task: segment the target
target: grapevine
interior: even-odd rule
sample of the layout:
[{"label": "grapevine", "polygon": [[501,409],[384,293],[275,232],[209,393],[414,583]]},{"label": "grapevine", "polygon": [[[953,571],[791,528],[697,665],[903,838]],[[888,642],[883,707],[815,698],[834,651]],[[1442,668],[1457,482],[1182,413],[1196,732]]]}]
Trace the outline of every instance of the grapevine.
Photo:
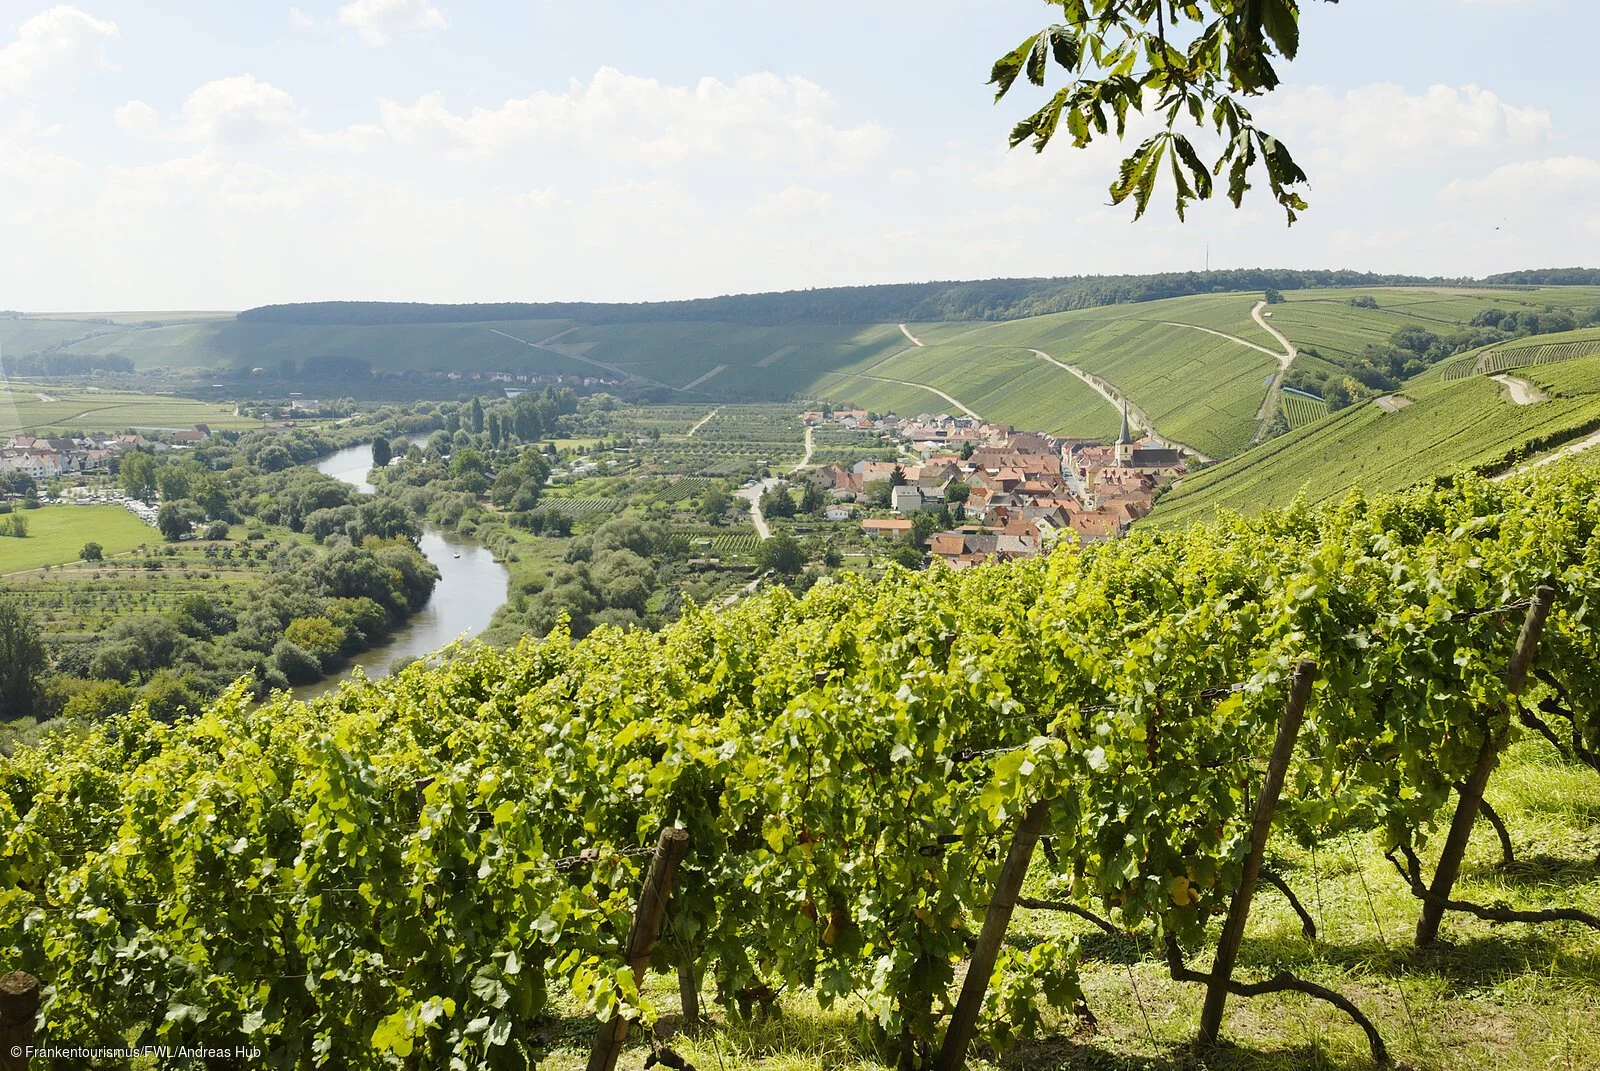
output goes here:
[{"label": "grapevine", "polygon": [[[160,726],[139,711],[0,761],[0,958],[49,984],[42,1031],[49,1040],[259,1044],[278,1067],[531,1067],[541,1057],[537,1016],[570,999],[597,1016],[656,1017],[622,956],[647,847],[670,825],[690,838],[652,968],[708,982],[730,1014],[790,987],[858,1007],[889,1058],[929,1063],[954,1008],[957,966],[969,955],[1018,820],[1040,806],[1051,861],[1033,863],[1049,903],[1120,930],[1153,932],[1175,963],[1206,941],[1240,885],[1253,806],[1296,664],[1311,660],[1319,672],[1278,812],[1276,828],[1310,846],[1372,828],[1409,878],[1477,757],[1503,749],[1532,717],[1592,749],[1596,722],[1593,609],[1600,596],[1600,486],[1560,470],[1498,484],[1479,481],[1152,534],[1006,566],[834,580],[799,597],[774,588],[725,609],[692,609],[659,633],[602,629],[580,642],[561,632],[509,651],[467,646],[378,682],[358,680],[310,706],[281,696],[257,706],[239,685],[192,722]],[[985,1009],[989,1040],[1002,1044],[1043,1025],[1046,1008],[1083,1011],[1072,939],[1002,954]],[[1546,582],[1558,593],[1527,691],[1515,696],[1502,677],[1528,599]]]}]

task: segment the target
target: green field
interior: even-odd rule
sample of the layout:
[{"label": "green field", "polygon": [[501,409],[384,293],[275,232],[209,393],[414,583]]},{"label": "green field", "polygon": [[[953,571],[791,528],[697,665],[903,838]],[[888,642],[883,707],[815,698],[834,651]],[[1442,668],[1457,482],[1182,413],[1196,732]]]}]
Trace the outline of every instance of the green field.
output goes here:
[{"label": "green field", "polygon": [[0,538],[0,575],[79,561],[81,547],[88,542],[99,542],[107,556],[128,551],[142,544],[156,544],[162,540],[158,532],[118,505],[59,505],[19,511],[29,526],[26,538]]},{"label": "green field", "polygon": [[261,421],[236,415],[232,407],[171,396],[94,389],[66,388],[45,384],[35,388],[19,381],[13,381],[0,388],[0,436],[24,432],[37,433],[47,429],[69,432],[122,432],[131,429],[186,430],[201,422],[215,429],[241,429],[261,427]]},{"label": "green field", "polygon": [[1372,491],[1399,489],[1428,478],[1495,461],[1531,438],[1567,434],[1600,417],[1600,357],[1526,368],[1521,376],[1551,393],[1550,401],[1532,405],[1514,405],[1500,384],[1483,376],[1454,381],[1418,378],[1404,392],[1414,403],[1398,412],[1386,412],[1374,402],[1361,403],[1257,447],[1246,454],[1189,477],[1159,503],[1153,517],[1160,523],[1177,524],[1206,517],[1218,508],[1250,512],[1287,503],[1303,490],[1311,502],[1339,497],[1356,488]]}]

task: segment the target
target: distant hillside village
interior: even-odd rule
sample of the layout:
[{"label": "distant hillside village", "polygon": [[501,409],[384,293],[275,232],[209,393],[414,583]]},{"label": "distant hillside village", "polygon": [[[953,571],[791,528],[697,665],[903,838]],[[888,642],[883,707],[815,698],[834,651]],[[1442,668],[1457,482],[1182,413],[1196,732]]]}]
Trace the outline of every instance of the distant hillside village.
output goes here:
[{"label": "distant hillside village", "polygon": [[[909,537],[916,527],[912,515],[955,507],[960,524],[930,536],[931,555],[954,567],[1035,555],[1070,532],[1080,541],[1091,542],[1120,537],[1153,507],[1158,488],[1189,471],[1182,452],[1152,438],[1134,439],[1126,411],[1115,443],[1015,431],[1012,427],[965,417],[923,414],[909,420],[854,410],[803,413],[807,425],[835,422],[847,429],[880,432],[897,437],[919,464],[866,460],[848,467],[836,464],[814,471],[808,478],[842,502],[853,501],[875,483],[889,482],[891,516],[864,520],[862,530],[874,537]],[[848,506],[829,509],[829,519],[845,519]]]}]

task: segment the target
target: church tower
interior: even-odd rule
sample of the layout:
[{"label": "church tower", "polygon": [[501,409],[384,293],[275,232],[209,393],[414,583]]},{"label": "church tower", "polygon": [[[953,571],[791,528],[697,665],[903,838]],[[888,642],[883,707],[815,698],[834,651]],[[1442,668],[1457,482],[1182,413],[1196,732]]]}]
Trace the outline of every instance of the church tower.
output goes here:
[{"label": "church tower", "polygon": [[1131,435],[1127,404],[1124,400],[1122,408],[1122,421],[1120,433],[1115,446],[1115,457],[1119,467],[1125,467],[1132,461],[1134,452],[1134,443]]}]

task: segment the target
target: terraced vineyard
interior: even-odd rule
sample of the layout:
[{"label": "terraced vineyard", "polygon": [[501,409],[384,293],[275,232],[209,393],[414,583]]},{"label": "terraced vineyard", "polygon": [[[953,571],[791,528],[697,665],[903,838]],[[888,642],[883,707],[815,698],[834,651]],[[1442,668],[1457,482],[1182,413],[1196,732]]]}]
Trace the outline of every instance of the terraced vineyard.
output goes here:
[{"label": "terraced vineyard", "polygon": [[1151,520],[1172,526],[1210,516],[1217,508],[1250,512],[1286,504],[1303,491],[1312,503],[1340,497],[1358,487],[1369,491],[1392,490],[1471,467],[1509,462],[1526,442],[1563,441],[1600,426],[1600,356],[1529,369],[1525,376],[1552,395],[1548,402],[1519,406],[1504,397],[1501,385],[1482,376],[1453,381],[1423,378],[1413,381],[1405,392],[1415,403],[1397,412],[1387,412],[1373,402],[1356,405],[1255,448],[1245,455],[1189,477],[1159,502]]},{"label": "terraced vineyard", "polygon": [[1295,391],[1285,391],[1282,400],[1283,411],[1291,429],[1298,428],[1322,419],[1329,415],[1330,410],[1326,402],[1319,398],[1312,397]]},{"label": "terraced vineyard", "polygon": [[1479,353],[1475,358],[1470,354],[1448,363],[1441,372],[1442,379],[1452,380],[1483,374],[1493,374],[1520,367],[1569,361],[1600,354],[1600,329],[1588,329],[1559,335],[1541,336],[1492,347]]}]

